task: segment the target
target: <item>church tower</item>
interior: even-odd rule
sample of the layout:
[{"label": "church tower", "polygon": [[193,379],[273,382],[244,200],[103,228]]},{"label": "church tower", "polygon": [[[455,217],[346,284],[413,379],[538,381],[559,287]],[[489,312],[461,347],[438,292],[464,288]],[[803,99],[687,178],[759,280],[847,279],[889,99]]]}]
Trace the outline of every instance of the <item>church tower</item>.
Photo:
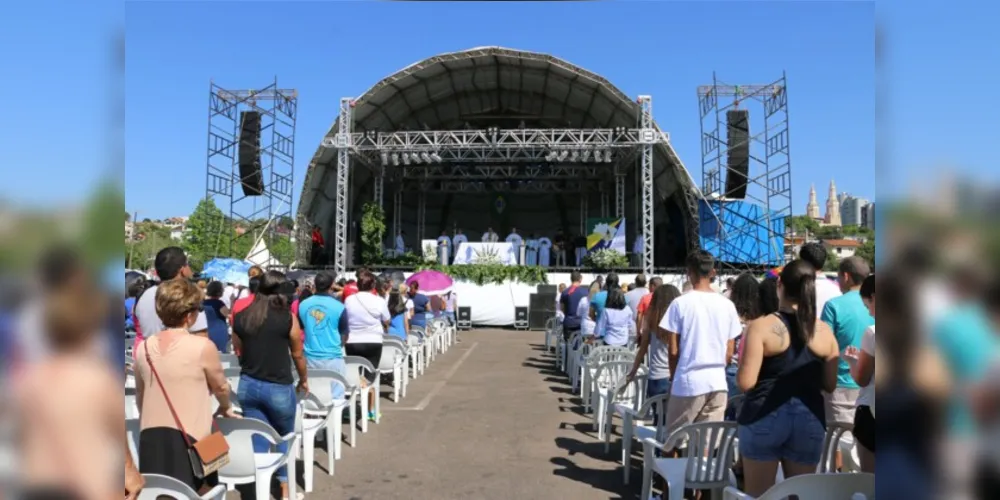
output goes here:
[{"label": "church tower", "polygon": [[842,225],[841,218],[840,207],[835,182],[831,179],[826,206],[826,213],[824,221],[827,225],[839,227]]},{"label": "church tower", "polygon": [[821,219],[820,209],[818,204],[816,192],[815,185],[811,185],[811,188],[809,194],[809,198],[806,209],[806,216],[812,219],[816,220]]}]

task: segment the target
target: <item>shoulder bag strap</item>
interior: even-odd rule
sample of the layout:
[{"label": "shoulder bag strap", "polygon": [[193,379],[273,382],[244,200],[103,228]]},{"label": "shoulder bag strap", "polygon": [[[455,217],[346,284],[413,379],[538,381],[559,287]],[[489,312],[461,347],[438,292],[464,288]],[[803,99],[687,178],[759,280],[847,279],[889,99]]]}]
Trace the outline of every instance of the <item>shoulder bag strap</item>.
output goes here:
[{"label": "shoulder bag strap", "polygon": [[181,432],[188,447],[190,449],[193,445],[176,411],[157,371],[152,361],[149,351],[149,340],[144,341],[145,355],[146,360],[155,379],[163,395],[169,409],[176,424]]}]

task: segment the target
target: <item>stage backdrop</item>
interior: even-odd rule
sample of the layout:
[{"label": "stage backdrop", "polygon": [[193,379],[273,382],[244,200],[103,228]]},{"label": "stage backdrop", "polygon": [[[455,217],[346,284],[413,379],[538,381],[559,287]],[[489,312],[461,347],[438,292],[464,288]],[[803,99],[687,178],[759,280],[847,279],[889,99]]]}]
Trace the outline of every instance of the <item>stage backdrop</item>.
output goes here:
[{"label": "stage backdrop", "polygon": [[627,253],[626,244],[626,223],[625,218],[589,218],[587,221],[588,235],[587,240],[587,248],[588,252],[605,249],[612,249],[617,251],[623,255]]}]

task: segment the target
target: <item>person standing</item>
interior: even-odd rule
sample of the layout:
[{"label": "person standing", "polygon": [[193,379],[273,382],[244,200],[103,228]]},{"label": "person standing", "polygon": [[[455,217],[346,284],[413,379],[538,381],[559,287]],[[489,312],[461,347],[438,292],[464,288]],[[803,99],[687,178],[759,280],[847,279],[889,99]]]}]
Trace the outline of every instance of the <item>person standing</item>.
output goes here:
[{"label": "person standing", "polygon": [[226,306],[222,298],[224,291],[224,287],[222,283],[218,281],[214,281],[207,286],[206,297],[203,303],[203,310],[206,316],[208,327],[208,337],[215,345],[221,354],[228,352],[228,347],[230,339],[228,322],[229,310]]},{"label": "person standing", "polygon": [[827,302],[842,295],[842,291],[837,284],[826,278],[823,272],[824,267],[828,258],[828,254],[826,249],[822,243],[812,242],[802,246],[799,253],[800,259],[804,260],[810,264],[817,270],[816,289],[817,311],[818,317],[823,314]]},{"label": "person standing", "polygon": [[525,264],[528,266],[535,266],[539,265],[538,257],[539,255],[539,241],[534,233],[530,233],[526,242],[526,247]]},{"label": "person standing", "polygon": [[[154,286],[145,290],[137,300],[134,310],[134,323],[136,327],[136,336],[135,345],[139,345],[144,339],[154,336],[165,328],[158,314],[156,307],[156,296],[159,286]],[[154,264],[156,272],[162,283],[177,280],[189,280],[194,274],[190,267],[187,256],[180,247],[168,247],[159,251],[155,258]],[[204,312],[200,312],[188,331],[192,333],[206,336],[208,328],[207,318]]]},{"label": "person standing", "polygon": [[[861,388],[857,402],[857,408],[852,432],[858,444],[858,453],[862,472],[875,474],[875,418],[874,414],[875,398],[875,389],[874,378],[876,345],[874,324],[864,331],[860,349],[848,346],[842,357],[851,366],[851,376]],[[875,318],[875,278],[873,274],[865,279],[859,291],[863,301],[871,316]]]},{"label": "person standing", "polygon": [[320,265],[322,261],[325,248],[325,241],[319,227],[314,224],[311,234],[312,245],[310,263],[313,265]]},{"label": "person standing", "polygon": [[[322,272],[314,280],[316,292],[299,304],[298,319],[305,333],[304,352],[307,368],[321,370],[330,370],[346,376],[346,365],[344,359],[344,346],[349,339],[348,318],[344,305],[332,296],[333,277],[330,273]],[[343,399],[345,388],[337,383],[333,383],[332,392],[334,399]]]},{"label": "person standing", "polygon": [[[647,295],[646,308],[640,318],[641,323],[640,327],[639,347],[632,370],[627,377],[629,381],[633,380],[642,364],[646,362],[648,352],[649,358],[649,371],[645,396],[649,398],[670,393],[670,370],[669,351],[667,345],[656,335],[659,319],[665,316],[672,302],[680,295],[680,291],[673,285],[660,286],[659,278],[653,278],[650,283],[653,292]],[[658,408],[654,411],[664,411]]]},{"label": "person standing", "polygon": [[565,235],[562,231],[558,231],[555,236],[552,243],[552,250],[555,256],[555,267],[566,267],[566,259],[567,239]]},{"label": "person standing", "polygon": [[551,253],[553,245],[552,241],[547,237],[542,236],[538,241],[538,265],[548,268],[551,263]]},{"label": "person standing", "polygon": [[[360,357],[369,361],[376,371],[366,375],[366,384],[362,389],[371,385],[379,375],[377,371],[381,360],[384,336],[388,330],[391,318],[386,301],[372,292],[375,286],[375,276],[366,270],[358,274],[358,292],[345,299],[345,307],[347,312],[349,335],[346,346],[347,355]],[[368,419],[374,421],[378,418],[375,412],[377,394],[368,390],[369,404]]]},{"label": "person standing", "polygon": [[[241,373],[238,394],[243,416],[267,422],[280,435],[286,435],[295,431],[297,395],[308,393],[308,376],[299,321],[291,314],[289,301],[280,291],[286,280],[285,275],[277,271],[269,271],[256,278],[260,283],[252,302],[245,310],[235,313],[233,327],[233,345],[240,354]],[[280,484],[283,499],[289,498],[287,467],[277,469],[275,476]],[[254,436],[253,443],[255,453],[267,453],[273,446],[261,437]],[[289,354],[299,377],[297,388],[294,383]],[[279,446],[281,452],[286,451],[287,443]]]},{"label": "person standing", "polygon": [[563,315],[563,329],[564,337],[567,341],[575,334],[581,331],[583,319],[579,313],[579,308],[580,302],[589,296],[589,289],[582,286],[583,276],[578,270],[571,273],[571,285],[560,295],[560,305]]},{"label": "person standing", "polygon": [[[860,295],[860,286],[870,273],[870,269],[866,261],[859,257],[850,257],[841,261],[838,274],[838,280],[842,295],[828,301],[821,315],[822,321],[829,325],[833,331],[839,345],[841,354],[850,347],[860,348],[862,338],[866,329],[874,325],[875,321],[869,312]],[[839,364],[837,389],[826,398],[826,418],[828,423],[853,424],[860,388],[852,377],[849,363],[842,359]]]},{"label": "person standing", "polygon": [[686,425],[697,422],[723,421],[728,400],[725,367],[730,363],[735,347],[734,341],[743,330],[734,304],[713,290],[712,283],[715,276],[715,260],[710,253],[702,250],[690,254],[686,262],[688,278],[692,284],[692,291],[675,299],[660,322],[656,333],[669,347],[673,384],[667,410],[666,423],[669,434]]},{"label": "person standing", "polygon": [[637,316],[636,319],[636,330],[641,337],[646,331],[653,332],[652,326],[656,325],[666,312],[666,309],[657,314],[654,323],[650,324],[646,317],[647,311],[653,299],[652,295],[659,287],[663,285],[663,280],[659,277],[653,277],[648,284],[648,289],[650,293],[644,296],[639,302],[636,309]]},{"label": "person standing", "polygon": [[644,248],[645,244],[644,235],[640,233],[637,235],[635,240],[633,244],[632,259],[633,261],[632,265],[635,267],[641,267],[643,263]]},{"label": "person standing", "polygon": [[486,243],[497,243],[499,240],[498,234],[493,231],[492,227],[489,227],[485,233],[483,234],[482,241]]},{"label": "person standing", "polygon": [[468,242],[468,239],[461,228],[456,229],[456,234],[453,239],[454,254],[451,257],[451,262],[454,262],[459,249],[462,244]]},{"label": "person standing", "polygon": [[511,229],[511,233],[507,237],[505,241],[511,244],[511,253],[513,251],[514,261],[518,266],[523,264],[521,257],[521,250],[524,242],[522,238],[518,233],[516,227]]},{"label": "person standing", "polygon": [[440,235],[437,239],[439,256],[439,263],[446,266],[452,259],[453,253],[452,240],[447,234],[447,230],[442,230]]},{"label": "person standing", "polygon": [[583,260],[587,253],[587,238],[584,234],[576,237],[573,241],[575,249],[575,258],[576,266],[578,267],[582,265]]},{"label": "person standing", "polygon": [[640,274],[635,277],[635,288],[630,291],[626,294],[626,302],[632,314],[633,323],[638,319],[638,307],[643,298],[651,293],[647,286],[647,281],[645,275]]},{"label": "person standing", "polygon": [[405,235],[405,231],[400,230],[397,234],[395,240],[395,251],[396,257],[402,257],[406,252]]}]

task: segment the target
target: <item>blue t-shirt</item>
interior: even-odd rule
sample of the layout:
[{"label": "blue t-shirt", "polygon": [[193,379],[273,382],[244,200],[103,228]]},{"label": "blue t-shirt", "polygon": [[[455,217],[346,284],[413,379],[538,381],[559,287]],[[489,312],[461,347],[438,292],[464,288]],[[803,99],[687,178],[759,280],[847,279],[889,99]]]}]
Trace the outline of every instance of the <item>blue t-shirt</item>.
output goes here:
[{"label": "blue t-shirt", "polygon": [[392,317],[389,327],[389,334],[397,337],[406,341],[407,333],[405,330],[405,312]]},{"label": "blue t-shirt", "polygon": [[124,304],[125,312],[125,326],[126,330],[134,330],[134,326],[133,313],[136,301],[136,297],[125,298]]},{"label": "blue t-shirt", "polygon": [[428,312],[429,298],[426,296],[418,293],[411,298],[414,309],[413,308],[414,314],[411,320],[411,327],[417,327],[426,328],[426,317]]},{"label": "blue t-shirt", "polygon": [[[863,335],[866,329],[875,324],[875,319],[871,316],[858,291],[850,291],[827,302],[820,318],[832,328],[842,354],[850,345],[860,349]],[[838,388],[859,389],[859,385],[854,380],[850,373],[850,365],[841,358],[838,365]]]},{"label": "blue t-shirt", "polygon": [[[957,308],[942,318],[933,328],[932,341],[941,354],[955,385],[960,387],[973,384],[981,380],[986,376],[1000,344],[992,331],[991,323],[985,311],[980,307],[973,305],[965,305]],[[968,408],[967,394],[956,390],[948,409],[949,426],[952,431],[964,434],[972,434],[976,432],[976,423]]]},{"label": "blue t-shirt", "polygon": [[591,301],[590,306],[594,310],[595,314],[594,316],[595,320],[599,320],[606,306],[608,292],[605,290],[597,293]]},{"label": "blue t-shirt", "polygon": [[220,352],[227,352],[229,337],[227,318],[222,314],[222,310],[226,306],[220,299],[208,299],[203,302],[203,307],[208,327],[208,334],[209,338],[216,346]]},{"label": "blue t-shirt", "polygon": [[344,357],[341,335],[348,333],[348,324],[345,306],[333,297],[325,294],[311,296],[299,304],[299,320],[305,333],[304,352],[307,359],[324,360],[340,359]]},{"label": "blue t-shirt", "polygon": [[581,329],[582,319],[577,314],[580,302],[589,296],[589,289],[582,286],[576,286],[569,288],[563,292],[560,298],[560,304],[565,305],[563,326],[566,331],[574,331]]}]

